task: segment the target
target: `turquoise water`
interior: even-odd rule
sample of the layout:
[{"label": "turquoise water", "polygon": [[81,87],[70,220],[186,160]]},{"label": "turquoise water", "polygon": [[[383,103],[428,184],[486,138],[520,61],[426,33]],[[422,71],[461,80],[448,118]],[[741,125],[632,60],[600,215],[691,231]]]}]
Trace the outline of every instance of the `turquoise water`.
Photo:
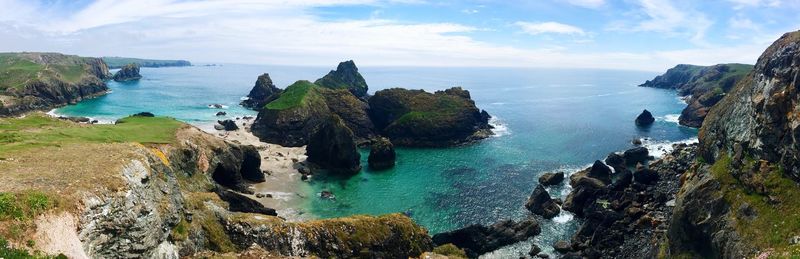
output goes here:
[{"label": "turquoise water", "polygon": [[[390,87],[436,90],[458,85],[468,89],[479,107],[494,115],[499,135],[473,145],[444,149],[398,149],[398,165],[391,170],[376,172],[367,170],[347,179],[317,177],[310,183],[314,191],[330,190],[336,195],[336,200],[310,199],[303,207],[313,215],[323,218],[360,214],[406,213],[434,233],[450,230],[474,223],[488,224],[504,218],[519,218],[528,216],[522,205],[537,183],[538,176],[545,172],[561,170],[570,171],[587,166],[595,160],[604,158],[609,152],[630,148],[630,140],[636,137],[648,137],[655,143],[685,140],[696,136],[696,130],[678,126],[675,121],[684,105],[672,91],[635,87],[642,82],[653,77],[657,73],[604,70],[473,68],[410,68],[366,67],[360,69],[370,87],[370,92]],[[111,120],[142,111],[171,116],[195,124],[211,123],[217,118],[207,104],[218,103],[226,105],[229,117],[256,113],[238,107],[239,98],[247,94],[259,73],[269,72],[278,87],[283,87],[298,79],[315,79],[325,74],[331,68],[315,67],[280,67],[241,65],[214,67],[142,68],[143,80],[133,83],[109,83],[114,93],[57,110],[61,114],[86,116]],[[554,221],[543,220],[543,234],[535,239],[545,249],[558,239],[568,238],[579,224],[568,213],[564,213]],[[648,131],[636,128],[633,120],[645,107],[657,117],[657,121]],[[566,195],[568,187],[560,186],[549,189],[554,196]],[[367,150],[362,150],[362,163],[366,164]]]}]

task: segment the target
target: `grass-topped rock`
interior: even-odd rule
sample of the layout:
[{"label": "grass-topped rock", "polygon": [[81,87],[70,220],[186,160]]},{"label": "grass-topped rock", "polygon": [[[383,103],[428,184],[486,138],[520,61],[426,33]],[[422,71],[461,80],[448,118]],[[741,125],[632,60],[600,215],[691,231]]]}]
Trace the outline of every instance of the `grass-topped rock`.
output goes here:
[{"label": "grass-topped rock", "polygon": [[140,73],[140,68],[138,64],[134,63],[131,63],[124,66],[118,71],[113,75],[113,80],[119,82],[131,81],[135,81],[141,79],[142,77]]},{"label": "grass-topped rock", "polygon": [[0,53],[0,116],[5,116],[21,114],[28,111],[49,109],[104,94],[108,89],[103,80],[111,77],[107,67],[101,59],[74,56],[55,53],[40,53],[25,52],[21,53]]},{"label": "grass-topped rock", "polygon": [[470,98],[468,91],[457,87],[432,93],[421,90],[411,90],[399,88],[395,88],[378,91],[369,100],[371,118],[380,133],[390,138],[393,143],[400,146],[425,146],[429,147],[458,145],[486,137],[492,134],[488,121],[490,117],[487,113],[478,109]]},{"label": "grass-topped rock", "polygon": [[349,60],[344,62],[339,63],[336,70],[332,70],[328,74],[314,82],[316,84],[323,87],[333,89],[346,89],[357,97],[363,97],[367,95],[368,87],[366,81],[358,71],[358,69],[353,61]]}]

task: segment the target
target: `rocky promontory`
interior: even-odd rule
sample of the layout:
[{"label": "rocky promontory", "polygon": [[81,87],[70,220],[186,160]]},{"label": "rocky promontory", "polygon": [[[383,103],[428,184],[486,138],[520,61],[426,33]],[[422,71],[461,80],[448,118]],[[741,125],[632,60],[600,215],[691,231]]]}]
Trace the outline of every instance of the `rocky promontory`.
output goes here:
[{"label": "rocky promontory", "polygon": [[668,89],[673,89],[677,91],[679,96],[683,96],[687,98],[688,105],[681,113],[679,120],[680,125],[698,128],[701,126],[704,119],[710,108],[714,106],[740,80],[754,67],[752,65],[740,64],[721,64],[710,66],[698,66],[694,65],[680,64],[670,69],[664,74],[647,81],[639,86],[644,87],[648,87]]},{"label": "rocky promontory", "polygon": [[358,71],[358,69],[353,61],[349,60],[344,62],[339,63],[336,70],[333,70],[323,77],[315,81],[314,83],[322,87],[333,89],[346,89],[357,97],[361,98],[367,96],[368,87],[365,80]]},{"label": "rocky promontory", "polygon": [[118,71],[113,75],[113,80],[119,82],[134,81],[138,80],[142,78],[139,67],[136,63],[132,63],[124,66]]},{"label": "rocky promontory", "polygon": [[25,53],[0,53],[0,116],[18,115],[29,111],[44,110],[75,103],[81,100],[95,97],[106,93],[108,88],[103,80],[110,78],[111,76],[106,65],[101,59],[51,53],[23,52]]},{"label": "rocky promontory", "polygon": [[251,109],[258,110],[262,109],[268,103],[278,98],[281,90],[274,85],[268,73],[264,73],[258,77],[254,86],[249,93],[246,100],[243,100],[240,104],[244,107]]}]

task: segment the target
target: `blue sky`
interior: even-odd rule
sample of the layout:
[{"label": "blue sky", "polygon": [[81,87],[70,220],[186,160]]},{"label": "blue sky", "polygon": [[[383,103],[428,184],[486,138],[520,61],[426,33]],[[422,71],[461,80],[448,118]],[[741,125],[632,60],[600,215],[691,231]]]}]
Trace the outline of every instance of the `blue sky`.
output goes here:
[{"label": "blue sky", "polygon": [[358,65],[558,67],[633,69],[659,71],[679,63],[708,64],[731,62],[754,63],[759,54],[782,33],[800,29],[800,0],[718,0],[714,1],[644,0],[435,1],[421,0],[201,0],[197,1],[153,0],[40,1],[0,0],[0,51],[53,51],[90,56],[105,55],[187,59],[197,62],[220,62],[295,65],[330,65],[344,59],[355,59]]}]

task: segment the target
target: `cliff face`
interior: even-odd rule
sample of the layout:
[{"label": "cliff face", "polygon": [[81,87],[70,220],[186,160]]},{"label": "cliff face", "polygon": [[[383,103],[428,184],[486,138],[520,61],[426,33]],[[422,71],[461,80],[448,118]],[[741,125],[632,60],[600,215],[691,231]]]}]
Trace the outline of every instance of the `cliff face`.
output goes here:
[{"label": "cliff face", "polygon": [[117,72],[113,75],[113,80],[119,82],[129,81],[133,81],[138,80],[142,78],[139,71],[140,71],[139,65],[135,63],[131,63],[124,66]]},{"label": "cliff face", "polygon": [[240,104],[244,107],[251,109],[258,110],[262,109],[266,104],[278,98],[278,94],[282,91],[274,85],[268,73],[264,73],[258,77],[254,86],[251,90],[247,96],[248,98],[247,100],[243,100]]},{"label": "cliff face", "polygon": [[21,114],[28,111],[50,109],[104,94],[108,89],[103,80],[110,78],[108,68],[102,60],[95,58],[88,58],[52,53],[0,53],[0,73],[8,75],[0,78],[0,116],[8,116]]},{"label": "cliff face", "polygon": [[676,90],[680,96],[690,96],[687,101],[688,105],[682,112],[678,122],[682,125],[692,127],[700,127],[709,109],[715,105],[731,88],[751,70],[753,66],[742,64],[721,64],[710,66],[699,66],[682,64],[670,69],[666,73],[646,82],[639,86],[646,87],[650,87]]},{"label": "cliff face", "polygon": [[311,134],[309,138],[309,143],[306,148],[309,162],[319,165],[335,173],[343,174],[347,175],[357,173],[361,169],[360,162],[360,154],[357,149],[352,132],[337,115],[333,115],[325,119]]}]

